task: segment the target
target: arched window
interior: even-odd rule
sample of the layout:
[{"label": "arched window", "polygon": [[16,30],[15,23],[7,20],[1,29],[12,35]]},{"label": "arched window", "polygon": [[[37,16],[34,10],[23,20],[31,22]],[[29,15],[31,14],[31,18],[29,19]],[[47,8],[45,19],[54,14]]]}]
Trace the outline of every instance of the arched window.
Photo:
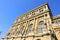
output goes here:
[{"label": "arched window", "polygon": [[32,26],[33,28],[33,24],[30,24],[29,27],[29,32],[32,32],[33,30]]},{"label": "arched window", "polygon": [[44,24],[44,22],[42,21],[40,22],[39,23],[39,28],[38,26],[39,32],[43,32]]}]

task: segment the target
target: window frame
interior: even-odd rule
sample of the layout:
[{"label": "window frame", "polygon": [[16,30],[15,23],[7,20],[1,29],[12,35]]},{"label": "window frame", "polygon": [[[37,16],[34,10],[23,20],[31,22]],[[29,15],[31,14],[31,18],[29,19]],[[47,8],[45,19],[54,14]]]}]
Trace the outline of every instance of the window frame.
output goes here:
[{"label": "window frame", "polygon": [[44,27],[44,21],[40,21],[39,24],[38,30],[40,34],[41,32],[42,34]]},{"label": "window frame", "polygon": [[28,30],[28,32],[32,32],[33,30],[33,24],[30,24]]}]

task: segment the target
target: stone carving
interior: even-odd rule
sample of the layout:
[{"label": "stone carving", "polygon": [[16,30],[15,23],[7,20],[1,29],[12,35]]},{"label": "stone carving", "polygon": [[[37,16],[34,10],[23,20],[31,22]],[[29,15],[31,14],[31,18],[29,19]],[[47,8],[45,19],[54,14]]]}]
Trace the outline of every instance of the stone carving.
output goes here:
[{"label": "stone carving", "polygon": [[42,5],[44,6],[41,6],[25,14],[21,17],[22,16],[18,17],[21,19],[17,20],[20,22],[21,21],[29,18],[42,13],[48,11],[49,11],[48,6],[46,5]]}]

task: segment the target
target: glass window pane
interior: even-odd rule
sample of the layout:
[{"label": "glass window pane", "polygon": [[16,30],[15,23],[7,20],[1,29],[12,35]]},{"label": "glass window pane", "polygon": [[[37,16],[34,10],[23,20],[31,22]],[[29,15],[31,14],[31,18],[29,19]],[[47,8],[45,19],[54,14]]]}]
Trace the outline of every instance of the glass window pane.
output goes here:
[{"label": "glass window pane", "polygon": [[43,32],[44,23],[42,22],[40,22],[39,27],[39,32]]},{"label": "glass window pane", "polygon": [[31,32],[33,30],[32,27],[33,26],[32,23],[29,27],[29,32]]}]

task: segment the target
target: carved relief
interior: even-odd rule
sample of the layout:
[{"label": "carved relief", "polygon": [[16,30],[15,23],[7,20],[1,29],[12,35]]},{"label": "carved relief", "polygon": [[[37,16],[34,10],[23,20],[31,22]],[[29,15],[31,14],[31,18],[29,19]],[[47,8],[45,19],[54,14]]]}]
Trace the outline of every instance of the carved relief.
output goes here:
[{"label": "carved relief", "polygon": [[[42,7],[36,8],[35,10],[33,10],[28,13],[22,16],[17,19],[16,22],[21,22],[22,20],[24,20],[39,14],[45,11],[48,9],[47,5],[44,6],[41,6]],[[18,31],[21,30],[25,28],[26,24],[24,24],[22,25],[22,23],[20,27],[19,26],[17,26],[19,23],[18,24],[16,23],[14,25],[17,26],[16,28],[13,28],[13,30],[11,31],[12,33],[11,34],[14,34],[15,33],[14,30],[16,31],[16,35],[17,33],[19,34],[19,33],[21,33],[21,31]],[[40,18],[40,20],[44,20],[44,17],[43,16]],[[31,21],[29,22],[30,25],[32,23],[33,24],[33,21]],[[22,26],[25,25],[25,26]],[[24,28],[21,27],[24,27]],[[20,28],[20,29],[19,29]],[[17,30],[18,29],[18,30]]]},{"label": "carved relief", "polygon": [[30,18],[32,15],[30,12],[27,16],[27,18]]},{"label": "carved relief", "polygon": [[39,14],[40,13],[38,9],[36,10],[35,11],[35,15]]}]

